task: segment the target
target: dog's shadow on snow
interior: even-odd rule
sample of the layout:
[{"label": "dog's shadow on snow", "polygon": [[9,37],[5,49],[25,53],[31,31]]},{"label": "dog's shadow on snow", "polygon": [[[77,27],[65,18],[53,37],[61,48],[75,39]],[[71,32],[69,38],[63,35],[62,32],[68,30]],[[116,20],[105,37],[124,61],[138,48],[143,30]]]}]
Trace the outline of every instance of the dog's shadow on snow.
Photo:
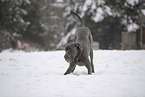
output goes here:
[{"label": "dog's shadow on snow", "polygon": [[[84,71],[77,71],[73,73],[70,74],[78,76],[84,75],[88,75],[88,73]],[[103,71],[99,71],[91,74],[92,75],[102,75],[106,72],[102,70]]]},{"label": "dog's shadow on snow", "polygon": [[77,71],[71,74],[74,75],[79,76],[82,75],[88,75],[88,73],[84,71]]}]

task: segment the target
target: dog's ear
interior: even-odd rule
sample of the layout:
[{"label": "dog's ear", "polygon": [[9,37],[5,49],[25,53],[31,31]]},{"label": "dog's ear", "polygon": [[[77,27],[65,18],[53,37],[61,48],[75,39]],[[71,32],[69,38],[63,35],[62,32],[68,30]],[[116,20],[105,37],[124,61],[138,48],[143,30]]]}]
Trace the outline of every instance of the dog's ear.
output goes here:
[{"label": "dog's ear", "polygon": [[81,45],[79,44],[81,43],[74,43],[75,47],[77,47],[82,53],[83,49]]},{"label": "dog's ear", "polygon": [[65,45],[65,50],[71,49],[70,48],[70,46],[74,44],[71,42]]}]

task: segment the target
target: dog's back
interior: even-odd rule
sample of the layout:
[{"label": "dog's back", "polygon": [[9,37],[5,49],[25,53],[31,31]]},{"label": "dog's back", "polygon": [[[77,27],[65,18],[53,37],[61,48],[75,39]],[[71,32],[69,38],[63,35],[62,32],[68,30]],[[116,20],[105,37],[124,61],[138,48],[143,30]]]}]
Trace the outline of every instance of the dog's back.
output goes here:
[{"label": "dog's back", "polygon": [[76,40],[88,40],[89,32],[88,34],[89,30],[87,27],[78,27],[76,31],[76,35],[77,33],[76,38],[77,36]]},{"label": "dog's back", "polygon": [[89,56],[90,54],[90,48],[92,48],[92,44],[93,40],[91,32],[89,28],[87,27],[85,27],[85,25],[83,21],[80,17],[80,16],[73,12],[72,13],[74,14],[78,17],[82,24],[82,27],[78,27],[75,34],[74,41],[75,42],[83,43],[81,44],[85,46],[83,47],[86,48],[86,52],[87,52]]},{"label": "dog's back", "polygon": [[77,16],[81,22],[82,23],[82,27],[78,27],[76,33],[74,41],[75,43],[75,41],[78,42],[83,40],[90,41],[91,45],[93,40],[91,32],[89,28],[85,26],[84,22],[80,17],[79,15],[73,12],[70,12],[73,14]]}]

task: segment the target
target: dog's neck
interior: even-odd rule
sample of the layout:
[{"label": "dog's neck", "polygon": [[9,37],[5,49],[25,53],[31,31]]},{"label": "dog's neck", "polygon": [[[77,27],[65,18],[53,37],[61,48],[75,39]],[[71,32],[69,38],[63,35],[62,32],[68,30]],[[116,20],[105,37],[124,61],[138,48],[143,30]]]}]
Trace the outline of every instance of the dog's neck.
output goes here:
[{"label": "dog's neck", "polygon": [[[83,48],[82,50],[78,49],[78,54],[76,56],[74,61],[76,62],[80,61],[81,56],[83,52]],[[79,45],[80,47],[80,42]]]},{"label": "dog's neck", "polygon": [[78,58],[80,58],[82,54],[82,51],[80,51],[78,55]]}]

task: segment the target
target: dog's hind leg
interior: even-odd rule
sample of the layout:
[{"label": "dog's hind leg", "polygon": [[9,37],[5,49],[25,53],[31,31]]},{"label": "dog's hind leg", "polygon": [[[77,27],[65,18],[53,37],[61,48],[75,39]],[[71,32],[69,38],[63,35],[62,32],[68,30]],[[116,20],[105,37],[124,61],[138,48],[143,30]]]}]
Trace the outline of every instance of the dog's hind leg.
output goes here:
[{"label": "dog's hind leg", "polygon": [[92,67],[90,62],[88,58],[87,57],[87,61],[86,59],[84,63],[86,67],[88,70],[88,74],[92,74]]},{"label": "dog's hind leg", "polygon": [[91,62],[92,72],[95,73],[94,69],[93,58],[93,49],[91,47],[90,52],[90,56]]}]

